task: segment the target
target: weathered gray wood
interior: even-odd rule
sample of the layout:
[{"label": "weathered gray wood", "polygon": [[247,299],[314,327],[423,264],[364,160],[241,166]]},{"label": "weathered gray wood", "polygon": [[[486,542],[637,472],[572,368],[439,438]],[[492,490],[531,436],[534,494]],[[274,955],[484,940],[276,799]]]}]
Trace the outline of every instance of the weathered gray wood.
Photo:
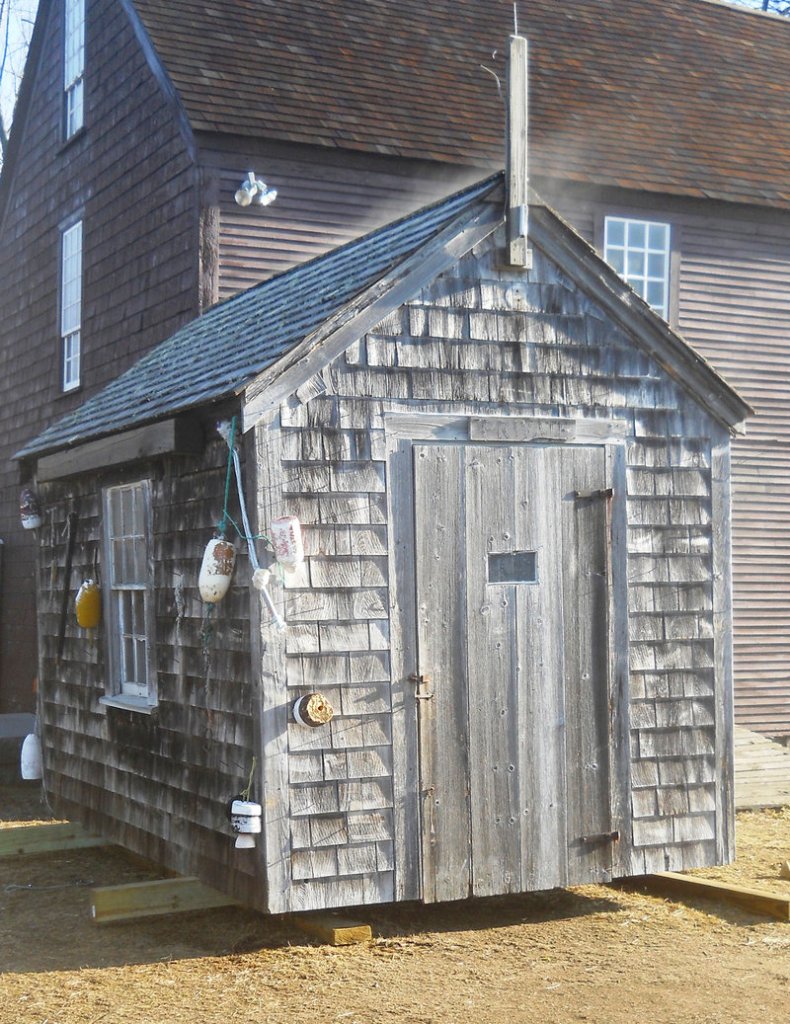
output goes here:
[{"label": "weathered gray wood", "polygon": [[400,439],[392,446],[387,465],[388,482],[389,558],[393,576],[390,589],[392,736],[394,798],[395,894],[399,900],[419,899],[421,893],[421,816],[419,751],[417,737],[417,703],[414,698],[414,685],[407,677],[417,670],[414,655],[414,639],[417,635],[417,618],[415,586],[416,575],[415,554],[413,460],[411,443]]},{"label": "weathered gray wood", "polygon": [[[272,626],[271,614],[262,601],[259,593],[251,585],[251,648],[253,679],[261,679],[257,692],[255,722],[263,811],[263,841],[265,852],[266,903],[269,912],[282,913],[291,909],[291,857],[289,815],[288,728],[289,715],[285,659],[285,635]],[[274,517],[284,514],[279,453],[279,419],[268,425],[262,424],[250,435],[247,443],[248,465],[256,467],[252,479],[255,497],[253,521],[259,533]],[[282,593],[272,588],[272,596],[283,614]]]},{"label": "weathered gray wood", "polygon": [[201,451],[204,443],[202,431],[198,422],[188,417],[178,417],[132,430],[78,446],[38,460],[37,479],[43,483],[105,467],[121,465],[125,463],[163,454],[196,454]]},{"label": "weathered gray wood", "polygon": [[413,673],[425,681],[414,683],[414,700],[419,699],[420,780],[422,812],[422,843],[423,901],[432,902],[465,898],[470,892],[471,868],[469,845],[468,747],[467,742],[468,703],[465,637],[466,619],[464,534],[460,514],[463,504],[463,449],[457,446],[433,447],[414,445],[414,494],[418,661]]},{"label": "weathered gray wood", "polygon": [[732,390],[727,388],[709,365],[689,348],[681,345],[677,337],[655,317],[650,314],[646,305],[634,296],[629,287],[614,271],[609,272],[601,264],[593,250],[564,235],[560,237],[552,225],[553,214],[537,205],[532,212],[530,227],[531,241],[584,291],[594,296],[597,304],[617,326],[645,347],[649,344],[649,353],[695,402],[699,402],[726,429],[742,429],[742,423],[754,410]]},{"label": "weathered gray wood", "polygon": [[721,435],[711,449],[711,488],[714,655],[717,698],[715,703],[716,763],[720,782],[716,789],[716,831],[717,855],[721,862],[729,862],[735,858],[735,791],[733,679],[733,642],[731,504],[731,471],[730,448],[727,437]]},{"label": "weathered gray wood", "polygon": [[289,351],[287,355],[253,381],[245,390],[243,417],[243,431],[249,430],[268,410],[276,407],[307,379],[324,368],[349,345],[375,326],[378,322],[417,292],[495,230],[501,215],[494,205],[484,203],[470,214],[457,218],[430,241],[332,317],[316,332]]},{"label": "weathered gray wood", "polygon": [[627,560],[628,510],[626,488],[626,467],[625,450],[623,445],[607,447],[606,452],[606,482],[614,490],[609,508],[608,589],[607,630],[609,641],[608,669],[609,687],[610,787],[611,826],[620,833],[620,841],[612,847],[612,869],[615,875],[625,874],[631,859],[632,838],[630,821],[631,765],[629,745],[630,726],[629,703],[629,640]]},{"label": "weathered gray wood", "polygon": [[564,670],[566,738],[568,881],[571,885],[597,878],[605,881],[611,879],[613,843],[609,837],[615,831],[610,804],[610,767],[612,744],[609,727],[609,709],[612,702],[609,669],[610,632],[608,626],[610,575],[610,504],[604,447],[555,450],[550,453],[558,477],[560,522],[562,533],[562,602],[564,625]]},{"label": "weathered gray wood", "polygon": [[507,208],[508,260],[511,265],[529,269],[532,265],[531,253],[528,247],[528,203],[529,199],[528,172],[528,44],[526,38],[512,34],[509,41],[508,73],[507,136]]},{"label": "weathered gray wood", "polygon": [[[468,677],[469,806],[473,895],[522,891],[522,835],[529,794],[524,792],[522,752],[531,745],[521,730],[522,689],[529,684],[521,663],[519,586],[488,583],[489,553],[512,550],[517,544],[514,517],[517,506],[513,449],[497,447],[487,449],[465,446],[463,464],[463,503],[459,503],[457,532],[466,549],[466,578],[460,582],[466,601],[465,669]],[[521,543],[532,550],[543,547],[533,535]]]},{"label": "weathered gray wood", "polygon": [[569,441],[575,437],[577,421],[563,418],[523,417],[472,417],[469,421],[469,436],[471,441],[507,441],[516,442],[539,441]]}]

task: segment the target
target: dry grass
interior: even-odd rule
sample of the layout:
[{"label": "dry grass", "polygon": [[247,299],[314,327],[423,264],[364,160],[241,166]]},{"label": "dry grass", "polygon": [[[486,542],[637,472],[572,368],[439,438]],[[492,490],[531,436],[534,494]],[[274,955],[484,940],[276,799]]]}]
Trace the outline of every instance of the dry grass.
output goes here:
[{"label": "dry grass", "polygon": [[[0,1024],[253,1024],[345,1024],[459,1022],[482,1024],[546,1024],[585,1021],[616,1024],[782,1024],[786,1020],[790,979],[790,926],[714,904],[684,904],[602,887],[433,907],[390,907],[363,913],[378,937],[369,945],[336,949],[314,945],[286,920],[271,920],[246,911],[222,910],[98,928],[88,919],[86,887],[151,877],[141,866],[111,848],[0,861]],[[705,873],[790,895],[790,884],[777,877],[780,862],[790,857],[790,811],[739,815],[737,865]],[[2,810],[36,818],[37,808],[3,800]]]}]

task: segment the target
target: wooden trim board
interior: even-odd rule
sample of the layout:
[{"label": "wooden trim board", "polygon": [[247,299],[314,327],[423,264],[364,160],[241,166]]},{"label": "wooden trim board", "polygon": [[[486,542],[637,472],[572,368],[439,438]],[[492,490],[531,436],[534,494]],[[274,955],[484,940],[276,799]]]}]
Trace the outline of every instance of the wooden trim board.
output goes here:
[{"label": "wooden trim board", "polygon": [[35,855],[54,852],[109,845],[108,841],[87,832],[77,823],[38,824],[0,829],[0,858]]},{"label": "wooden trim board", "polygon": [[91,915],[96,924],[104,924],[146,917],[240,905],[236,900],[205,885],[196,878],[183,877],[97,888],[91,891]]},{"label": "wooden trim board", "polygon": [[738,905],[756,914],[774,917],[780,920],[790,922],[790,898],[715,880],[669,872],[663,872],[630,879],[622,879],[619,883],[632,887],[645,886],[653,892],[686,898],[705,898]]}]

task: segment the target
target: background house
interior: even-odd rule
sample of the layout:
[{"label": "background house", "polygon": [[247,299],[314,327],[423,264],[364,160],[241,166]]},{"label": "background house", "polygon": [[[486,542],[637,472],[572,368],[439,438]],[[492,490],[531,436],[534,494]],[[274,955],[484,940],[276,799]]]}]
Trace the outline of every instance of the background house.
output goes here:
[{"label": "background house", "polygon": [[[0,186],[0,336],[6,397],[1,405],[5,562],[2,614],[2,710],[28,708],[35,661],[31,587],[33,543],[17,526],[17,475],[7,458],[42,426],[81,401],[145,351],[220,298],[344,241],[502,165],[502,106],[495,81],[480,65],[502,72],[501,44],[512,27],[512,5],[494,2],[376,5],[293,2],[265,8],[236,0],[171,4],[155,0],[70,0],[61,4],[41,3],[11,148]],[[790,429],[786,413],[790,197],[786,178],[790,141],[785,95],[790,50],[787,21],[706,0],[679,0],[615,9],[603,0],[582,0],[569,7],[541,0],[530,4],[532,184],[617,266],[630,267],[629,278],[758,410],[747,436],[734,446],[735,535],[736,711],[739,721],[770,734],[790,733],[790,544],[787,539]],[[240,209],[232,196],[251,168],[280,192],[273,206]],[[662,515],[671,513],[664,494],[645,495]]]}]

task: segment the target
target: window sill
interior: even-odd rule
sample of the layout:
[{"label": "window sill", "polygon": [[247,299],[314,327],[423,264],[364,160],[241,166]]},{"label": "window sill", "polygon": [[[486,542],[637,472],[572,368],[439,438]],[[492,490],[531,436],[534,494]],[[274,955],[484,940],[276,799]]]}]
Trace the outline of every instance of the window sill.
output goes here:
[{"label": "window sill", "polygon": [[104,707],[108,707],[150,715],[156,712],[158,706],[149,704],[146,698],[117,695],[105,696],[99,698],[99,704]]}]

